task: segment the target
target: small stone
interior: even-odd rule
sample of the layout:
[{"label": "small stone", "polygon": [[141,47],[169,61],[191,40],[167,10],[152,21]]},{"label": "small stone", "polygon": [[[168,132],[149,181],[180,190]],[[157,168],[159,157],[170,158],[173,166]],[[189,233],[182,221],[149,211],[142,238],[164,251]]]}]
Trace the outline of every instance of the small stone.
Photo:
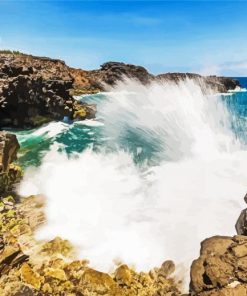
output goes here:
[{"label": "small stone", "polygon": [[52,268],[47,268],[47,270],[45,272],[45,277],[49,277],[57,279],[61,281],[66,281],[67,279],[66,275],[64,271],[65,270]]},{"label": "small stone", "polygon": [[21,266],[20,272],[23,283],[24,282],[32,286],[36,289],[39,290],[42,282],[42,277],[31,268],[29,264],[25,263]]},{"label": "small stone", "polygon": [[165,277],[167,277],[172,274],[175,270],[175,265],[173,261],[169,260],[168,260],[164,262],[161,267],[162,273]]},{"label": "small stone", "polygon": [[132,276],[131,271],[128,267],[127,265],[122,265],[116,269],[115,273],[115,277],[118,283],[128,285],[130,285]]}]

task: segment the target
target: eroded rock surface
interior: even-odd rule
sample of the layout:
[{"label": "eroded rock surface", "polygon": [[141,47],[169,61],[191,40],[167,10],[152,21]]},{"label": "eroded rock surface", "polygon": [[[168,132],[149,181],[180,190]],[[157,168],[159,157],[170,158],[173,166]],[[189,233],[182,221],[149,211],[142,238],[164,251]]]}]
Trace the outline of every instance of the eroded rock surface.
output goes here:
[{"label": "eroded rock surface", "polygon": [[227,91],[235,89],[236,87],[240,87],[240,83],[236,80],[231,78],[226,77],[210,76],[202,76],[198,74],[190,73],[168,73],[164,74],[161,74],[157,76],[156,75],[156,79],[163,81],[173,81],[177,83],[182,80],[182,81],[186,79],[191,79],[197,82],[205,93],[210,89],[214,92],[219,93],[226,93]]},{"label": "eroded rock surface", "polygon": [[52,120],[61,120],[66,117],[69,119],[77,119],[82,120],[86,118],[94,118],[96,111],[96,107],[86,104],[77,104],[72,95],[78,95],[88,93],[94,93],[106,90],[120,81],[127,77],[138,81],[145,85],[152,81],[171,82],[177,82],[189,78],[195,80],[205,91],[209,87],[215,92],[225,92],[239,85],[238,81],[230,78],[212,76],[204,77],[197,74],[185,73],[168,73],[155,76],[150,73],[143,67],[130,64],[115,62],[108,62],[103,64],[100,69],[89,71],[71,68],[66,65],[64,61],[42,57],[38,57],[17,53],[0,53],[0,127],[34,127],[39,126]]},{"label": "eroded rock surface", "polygon": [[[179,288],[181,283],[175,280],[172,276],[175,266],[172,261],[167,261],[159,268],[153,270],[148,273],[139,273],[125,265],[120,264],[113,273],[109,274],[97,271],[91,268],[88,261],[84,260],[76,260],[76,251],[69,241],[56,237],[50,241],[37,241],[34,236],[34,232],[45,222],[45,217],[43,212],[44,202],[44,197],[40,196],[31,196],[20,200],[17,196],[7,195],[9,187],[8,183],[4,183],[1,188],[0,199],[0,296],[52,296],[91,296],[95,295],[130,296],[138,295],[143,296],[181,295]],[[0,132],[0,157],[1,173],[8,177],[19,148],[18,142],[15,136],[4,132]]]},{"label": "eroded rock surface", "polygon": [[75,94],[90,92],[94,93],[99,91],[106,90],[110,86],[114,86],[117,82],[123,80],[125,77],[134,79],[145,85],[153,81],[164,82],[173,82],[177,83],[186,79],[191,79],[197,82],[205,92],[210,88],[214,92],[226,92],[229,90],[234,89],[240,85],[238,81],[230,78],[225,77],[209,76],[202,76],[198,74],[188,73],[168,73],[162,74],[155,76],[148,72],[144,67],[128,64],[116,62],[107,62],[102,65],[100,69],[96,70],[88,71],[77,69],[70,69],[70,73],[74,78],[74,90]]},{"label": "eroded rock surface", "polygon": [[31,196],[18,203],[11,197],[6,198],[2,200],[3,207],[0,216],[2,222],[0,226],[1,237],[0,238],[0,296],[33,295],[52,295],[59,296],[68,295],[72,296],[81,295],[90,296],[94,295],[121,296],[133,296],[137,295],[144,296],[181,295],[179,288],[181,284],[172,277],[175,266],[172,261],[165,262],[160,268],[156,268],[148,273],[139,273],[125,265],[119,265],[113,273],[109,274],[101,272],[91,268],[88,261],[75,259],[76,251],[69,242],[58,237],[48,242],[40,241],[36,241],[34,237],[34,232],[45,220],[42,210],[43,204],[43,200],[41,196]]},{"label": "eroded rock surface", "polygon": [[[17,127],[32,127],[39,126],[52,120],[62,120],[65,116],[73,120],[74,110],[75,99],[70,95],[70,90],[73,86],[74,79],[64,61],[21,54],[0,54],[0,127],[12,126]],[[87,110],[87,115],[90,111],[90,117],[94,116],[95,110]],[[81,106],[82,110],[85,107]]]},{"label": "eroded rock surface", "polygon": [[237,235],[233,237],[229,237],[217,236],[207,239],[201,243],[201,248],[200,257],[192,263],[191,270],[191,283],[190,287],[191,291],[191,295],[207,296],[222,295],[247,295],[247,291],[246,287],[247,281],[247,237],[243,236]]},{"label": "eroded rock surface", "polygon": [[6,193],[12,189],[15,183],[19,182],[22,176],[22,171],[20,167],[14,164],[15,159],[16,160],[17,156],[17,152],[19,148],[19,144],[17,140],[15,135],[4,132],[0,132],[0,194],[2,194]]}]

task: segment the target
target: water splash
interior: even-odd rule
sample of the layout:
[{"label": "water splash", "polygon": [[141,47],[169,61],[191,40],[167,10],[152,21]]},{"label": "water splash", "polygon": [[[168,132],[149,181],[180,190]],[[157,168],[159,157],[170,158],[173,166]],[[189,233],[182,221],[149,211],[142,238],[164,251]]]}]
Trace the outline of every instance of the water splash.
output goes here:
[{"label": "water splash", "polygon": [[205,96],[198,85],[189,80],[178,84],[160,84],[154,83],[146,87],[133,81],[125,81],[110,92],[100,106],[99,117],[104,120],[103,136],[107,139],[99,150],[87,149],[68,157],[65,153],[57,152],[62,149],[55,144],[44,158],[40,167],[27,169],[19,190],[22,195],[42,193],[47,197],[47,224],[38,232],[37,237],[47,239],[59,235],[70,240],[79,247],[81,257],[91,260],[91,265],[101,270],[108,271],[113,267],[115,259],[119,259],[139,270],[146,270],[159,265],[165,260],[172,259],[188,268],[192,260],[199,255],[200,240],[216,234],[233,235],[235,221],[243,205],[242,197],[246,193],[247,177],[247,151],[231,128],[233,117],[218,96]]}]

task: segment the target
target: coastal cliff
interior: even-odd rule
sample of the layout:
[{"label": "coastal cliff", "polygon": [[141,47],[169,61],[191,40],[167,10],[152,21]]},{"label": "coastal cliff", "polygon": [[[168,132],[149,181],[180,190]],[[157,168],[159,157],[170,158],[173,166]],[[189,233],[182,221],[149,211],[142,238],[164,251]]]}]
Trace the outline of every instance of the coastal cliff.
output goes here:
[{"label": "coastal cliff", "polygon": [[[22,177],[22,169],[15,164],[19,147],[19,143],[14,135],[0,131],[0,295],[6,296],[39,295],[65,295],[74,296],[81,295],[158,296],[177,296],[182,294],[181,282],[174,276],[175,264],[169,260],[149,272],[138,272],[120,262],[115,270],[109,274],[92,269],[86,260],[76,260],[76,249],[67,241],[57,237],[49,241],[39,241],[35,239],[34,233],[41,224],[45,223],[44,206],[44,198],[40,196],[32,196],[22,199],[15,193],[15,187],[20,181]],[[71,94],[96,92],[106,90],[108,85],[112,86],[125,77],[133,78],[144,84],[148,84],[152,81],[171,81],[176,83],[187,78],[195,80],[202,86],[206,85],[216,92],[225,92],[238,86],[238,81],[228,78],[212,76],[204,77],[197,74],[169,73],[156,76],[151,74],[143,67],[112,62],[104,64],[99,70],[88,71],[69,68],[63,61],[12,53],[0,54],[0,127],[32,127],[41,125],[49,120],[60,120],[67,116],[70,120],[92,118],[96,111],[95,106],[77,103]],[[215,236],[202,242],[200,256],[191,265],[191,281],[189,295],[210,296],[220,295],[224,296],[247,295],[247,237],[245,236],[247,227],[246,209],[241,214],[236,227],[238,236],[230,237]]]},{"label": "coastal cliff", "polygon": [[36,127],[53,120],[62,120],[65,118],[68,120],[78,119],[82,120],[94,117],[96,112],[96,106],[92,105],[78,103],[72,96],[88,93],[94,93],[106,90],[109,86],[113,86],[119,81],[126,77],[134,79],[143,84],[147,84],[153,81],[166,82],[172,81],[176,83],[187,78],[195,80],[200,84],[202,88],[209,87],[215,92],[226,92],[239,86],[239,82],[231,78],[211,76],[204,77],[197,74],[185,73],[173,73],[161,74],[156,76],[151,74],[143,67],[134,65],[115,62],[109,62],[102,65],[100,69],[89,71],[68,67],[62,60],[39,57],[13,52],[0,52],[0,127]]},{"label": "coastal cliff", "polygon": [[195,80],[203,89],[208,88],[217,93],[223,93],[236,88],[236,87],[240,87],[240,83],[236,80],[229,78],[225,77],[209,76],[202,76],[198,74],[190,73],[168,73],[156,75],[156,76],[148,72],[144,67],[128,64],[116,62],[107,62],[102,65],[100,69],[90,71],[86,71],[78,69],[74,69],[70,68],[70,72],[74,79],[74,93],[77,94],[90,92],[94,93],[94,92],[107,90],[107,86],[113,86],[119,81],[124,79],[125,77],[135,79],[143,84],[147,84],[153,81],[162,82],[173,82],[177,83],[182,80],[189,79]]},{"label": "coastal cliff", "polygon": [[[35,57],[30,55],[7,53],[0,53],[0,127],[35,127],[53,120],[61,120],[65,117],[72,119],[81,114],[82,119],[94,117],[95,111],[94,106],[84,105],[80,106],[69,93],[73,85],[73,78],[70,74],[68,68],[63,61],[41,57]],[[81,112],[77,112],[80,108]]]}]

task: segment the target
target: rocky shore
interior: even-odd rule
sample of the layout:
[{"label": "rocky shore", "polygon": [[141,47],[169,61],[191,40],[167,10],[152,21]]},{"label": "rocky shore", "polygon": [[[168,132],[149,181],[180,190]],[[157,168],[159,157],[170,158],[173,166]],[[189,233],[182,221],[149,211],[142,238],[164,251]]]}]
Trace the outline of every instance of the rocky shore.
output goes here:
[{"label": "rocky shore", "polygon": [[73,86],[74,79],[70,74],[69,70],[63,61],[40,57],[36,57],[22,54],[4,53],[0,53],[0,127],[32,127],[39,126],[53,120],[62,120],[67,117],[68,120],[77,119],[83,119],[95,117],[95,106],[84,104],[78,104],[70,94],[70,90]]},{"label": "rocky shore", "polygon": [[[49,241],[37,241],[34,236],[35,230],[46,221],[43,211],[44,201],[43,196],[31,196],[21,199],[16,195],[14,188],[22,178],[22,169],[14,164],[19,146],[16,136],[5,132],[0,132],[0,165],[1,169],[0,220],[0,295],[7,296],[78,296],[104,295],[111,296],[130,296],[134,295],[147,296],[178,296],[183,294],[182,282],[172,275],[176,268],[172,261],[165,261],[159,268],[155,268],[148,273],[138,272],[123,264],[119,263],[115,271],[110,274],[100,272],[89,267],[90,263],[85,260],[76,260],[76,249],[67,241],[57,237]],[[233,237],[216,236],[207,239],[201,243],[200,257],[191,264],[191,281],[188,296],[236,296],[247,295],[247,236],[243,236],[247,223],[245,217],[242,212],[236,226],[238,234]]]},{"label": "rocky shore", "polygon": [[36,127],[53,120],[61,120],[65,119],[69,121],[76,119],[82,120],[94,117],[96,112],[96,105],[91,105],[78,103],[72,96],[88,93],[94,93],[106,90],[110,86],[114,85],[125,77],[132,78],[146,85],[152,81],[167,82],[171,81],[176,83],[187,78],[195,80],[205,89],[209,86],[214,92],[226,92],[239,86],[239,82],[233,79],[224,77],[208,76],[204,77],[197,74],[187,73],[168,73],[155,76],[150,74],[144,67],[115,62],[109,62],[102,65],[100,69],[89,71],[68,67],[63,61],[44,57],[37,57],[16,52],[0,52],[0,128],[7,127],[15,127],[19,128],[28,127]]},{"label": "rocky shore", "polygon": [[[77,260],[75,248],[67,241],[57,237],[50,241],[37,241],[34,236],[35,230],[46,221],[43,211],[44,201],[43,196],[30,196],[22,199],[15,193],[15,189],[22,177],[22,169],[15,163],[19,146],[16,136],[5,132],[0,132],[0,286],[0,295],[7,296],[85,296],[102,295],[117,296],[161,296],[165,295],[174,296],[183,295],[181,281],[174,276],[175,264],[171,261],[165,261],[160,267],[156,267],[148,273],[138,272],[119,262],[118,267],[110,274],[100,272],[91,268],[90,263],[85,260]],[[201,86],[208,85],[216,92],[225,92],[238,86],[239,82],[229,78],[211,76],[205,77],[195,74],[170,73],[154,76],[142,67],[120,63],[110,62],[103,65],[99,70],[87,71],[68,67],[63,61],[14,53],[0,53],[0,128],[9,127],[33,127],[41,125],[52,120],[61,120],[65,118],[69,120],[91,118],[95,116],[96,109],[95,105],[81,104],[76,102],[72,95],[84,93],[92,93],[105,90],[108,85],[113,85],[118,81],[126,77],[134,78],[144,84],[148,84],[152,81],[172,81],[176,83],[187,78],[197,80]],[[243,210],[236,225],[237,235],[233,237],[224,237],[218,236],[209,238],[202,242],[200,256],[191,264],[191,281],[188,295],[195,296],[228,296],[247,295],[247,227],[247,210]]]},{"label": "rocky shore", "polygon": [[[57,237],[48,242],[42,241],[36,241],[34,237],[34,231],[46,221],[43,212],[44,201],[42,196],[30,196],[21,200],[14,192],[12,187],[21,180],[21,173],[11,178],[12,183],[7,186],[5,192],[3,189],[0,195],[0,272],[0,296],[91,296],[96,295],[123,296],[142,295],[140,296],[161,295],[181,295],[179,289],[182,284],[171,276],[176,267],[172,261],[165,261],[160,268],[155,268],[148,273],[138,273],[127,266],[120,263],[114,272],[110,274],[100,272],[91,268],[89,264],[86,260],[76,260],[76,249],[67,241]],[[4,132],[0,132],[1,145],[0,156],[0,165],[4,174],[8,175],[12,169],[19,146],[15,136]]]},{"label": "rocky shore", "polygon": [[70,71],[75,80],[73,90],[76,94],[92,92],[92,93],[106,90],[108,85],[112,86],[115,85],[117,81],[122,80],[124,77],[133,78],[142,83],[143,84],[147,84],[153,81],[164,82],[173,82],[177,83],[182,80],[189,78],[194,80],[201,85],[203,89],[210,87],[214,92],[219,93],[223,93],[236,88],[240,86],[239,81],[229,78],[225,77],[209,76],[202,76],[198,74],[190,73],[169,73],[157,75],[156,76],[149,73],[144,67],[116,62],[107,62],[102,65],[100,69],[90,71],[86,71],[78,69],[74,69],[70,68]]}]

